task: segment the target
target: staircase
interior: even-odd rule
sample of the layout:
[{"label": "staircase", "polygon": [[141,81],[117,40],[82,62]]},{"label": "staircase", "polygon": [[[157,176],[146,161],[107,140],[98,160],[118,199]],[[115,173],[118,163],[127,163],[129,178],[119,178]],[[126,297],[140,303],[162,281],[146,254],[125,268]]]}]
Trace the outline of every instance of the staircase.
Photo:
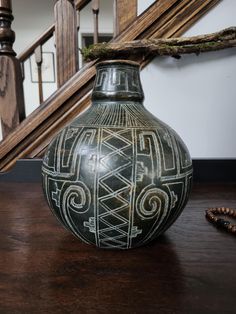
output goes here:
[{"label": "staircase", "polygon": [[[78,58],[78,51],[77,32],[79,28],[78,16],[83,14],[83,10],[87,5],[91,6],[94,23],[94,43],[98,42],[99,32],[99,0],[79,0],[75,1],[63,0],[57,1],[55,5],[55,24],[49,28],[22,53],[16,58],[12,45],[14,41],[14,35],[10,28],[12,17],[11,0],[0,1],[0,19],[2,23],[0,27],[0,111],[4,139],[0,142],[0,171],[6,171],[12,167],[19,158],[36,158],[41,157],[50,141],[65,125],[69,123],[79,114],[90,106],[90,96],[95,74],[95,66],[99,60],[88,63],[79,69]],[[182,34],[196,21],[221,0],[160,0],[156,1],[140,15],[137,17],[137,0],[114,0],[114,33],[113,42],[129,41],[137,39],[147,38],[174,37]],[[48,99],[44,99],[42,84],[42,47],[55,33],[57,76],[57,90]],[[38,90],[40,102],[40,106],[25,118],[23,91],[24,63],[34,54],[38,71]],[[151,60],[153,56],[147,56],[144,58],[135,60],[143,67]],[[3,85],[7,80],[8,86]],[[135,59],[130,55],[130,59]]]}]

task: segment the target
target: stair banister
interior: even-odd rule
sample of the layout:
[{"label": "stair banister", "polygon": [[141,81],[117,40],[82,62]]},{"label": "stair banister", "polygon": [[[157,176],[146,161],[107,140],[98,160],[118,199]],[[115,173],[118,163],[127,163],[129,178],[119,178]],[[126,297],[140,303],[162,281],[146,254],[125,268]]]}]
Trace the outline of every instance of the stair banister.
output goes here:
[{"label": "stair banister", "polygon": [[23,90],[23,79],[21,71],[21,66],[19,60],[15,56],[17,55],[13,49],[13,44],[15,40],[15,32],[11,29],[11,25],[13,18],[12,9],[12,5],[11,0],[0,0],[0,117],[1,121],[2,135],[3,139],[12,131],[13,131],[25,117],[24,99]]}]

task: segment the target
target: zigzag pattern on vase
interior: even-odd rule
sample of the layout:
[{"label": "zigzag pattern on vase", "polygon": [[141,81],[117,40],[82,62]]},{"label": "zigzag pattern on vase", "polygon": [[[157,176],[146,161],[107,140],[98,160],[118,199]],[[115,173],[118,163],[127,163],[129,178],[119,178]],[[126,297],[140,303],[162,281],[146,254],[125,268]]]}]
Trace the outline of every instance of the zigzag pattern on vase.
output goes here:
[{"label": "zigzag pattern on vase", "polygon": [[[129,242],[129,234],[132,222],[130,218],[131,210],[132,169],[133,161],[132,155],[133,145],[133,141],[130,130],[119,130],[103,129],[102,134],[100,150],[100,156],[103,156],[100,161],[102,167],[104,171],[103,175],[99,177],[98,184],[99,184],[98,197],[99,206],[97,215],[98,223],[99,247],[109,247],[128,248]],[[113,168],[111,160],[119,160],[119,162],[115,168]]]}]

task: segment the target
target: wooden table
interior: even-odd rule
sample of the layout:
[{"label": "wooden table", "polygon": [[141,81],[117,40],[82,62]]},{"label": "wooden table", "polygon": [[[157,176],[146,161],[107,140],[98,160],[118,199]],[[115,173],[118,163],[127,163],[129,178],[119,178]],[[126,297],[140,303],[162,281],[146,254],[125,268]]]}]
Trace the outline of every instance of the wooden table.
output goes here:
[{"label": "wooden table", "polygon": [[189,313],[215,313],[219,314],[236,313],[236,237],[215,229],[205,218],[204,209],[211,206],[221,206],[236,207],[236,185],[195,185],[188,206],[175,224],[157,241],[146,247],[128,251],[110,251],[100,250],[82,243],[61,227],[49,210],[43,197],[40,184],[0,183],[0,314],[28,313],[32,314],[43,313],[132,313]]}]

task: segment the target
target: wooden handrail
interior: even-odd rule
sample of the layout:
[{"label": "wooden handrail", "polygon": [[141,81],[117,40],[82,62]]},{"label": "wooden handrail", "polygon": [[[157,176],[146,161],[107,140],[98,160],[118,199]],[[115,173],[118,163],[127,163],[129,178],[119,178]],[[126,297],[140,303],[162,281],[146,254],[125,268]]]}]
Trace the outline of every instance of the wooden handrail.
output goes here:
[{"label": "wooden handrail", "polygon": [[[55,30],[55,24],[53,24],[40,35],[36,40],[32,42],[32,44],[28,47],[21,53],[17,56],[21,63],[22,62],[26,61],[34,52],[36,48],[40,45],[42,46],[45,42],[46,42],[52,37]],[[76,3],[76,8],[79,12],[80,11],[92,0],[77,0]]]}]

